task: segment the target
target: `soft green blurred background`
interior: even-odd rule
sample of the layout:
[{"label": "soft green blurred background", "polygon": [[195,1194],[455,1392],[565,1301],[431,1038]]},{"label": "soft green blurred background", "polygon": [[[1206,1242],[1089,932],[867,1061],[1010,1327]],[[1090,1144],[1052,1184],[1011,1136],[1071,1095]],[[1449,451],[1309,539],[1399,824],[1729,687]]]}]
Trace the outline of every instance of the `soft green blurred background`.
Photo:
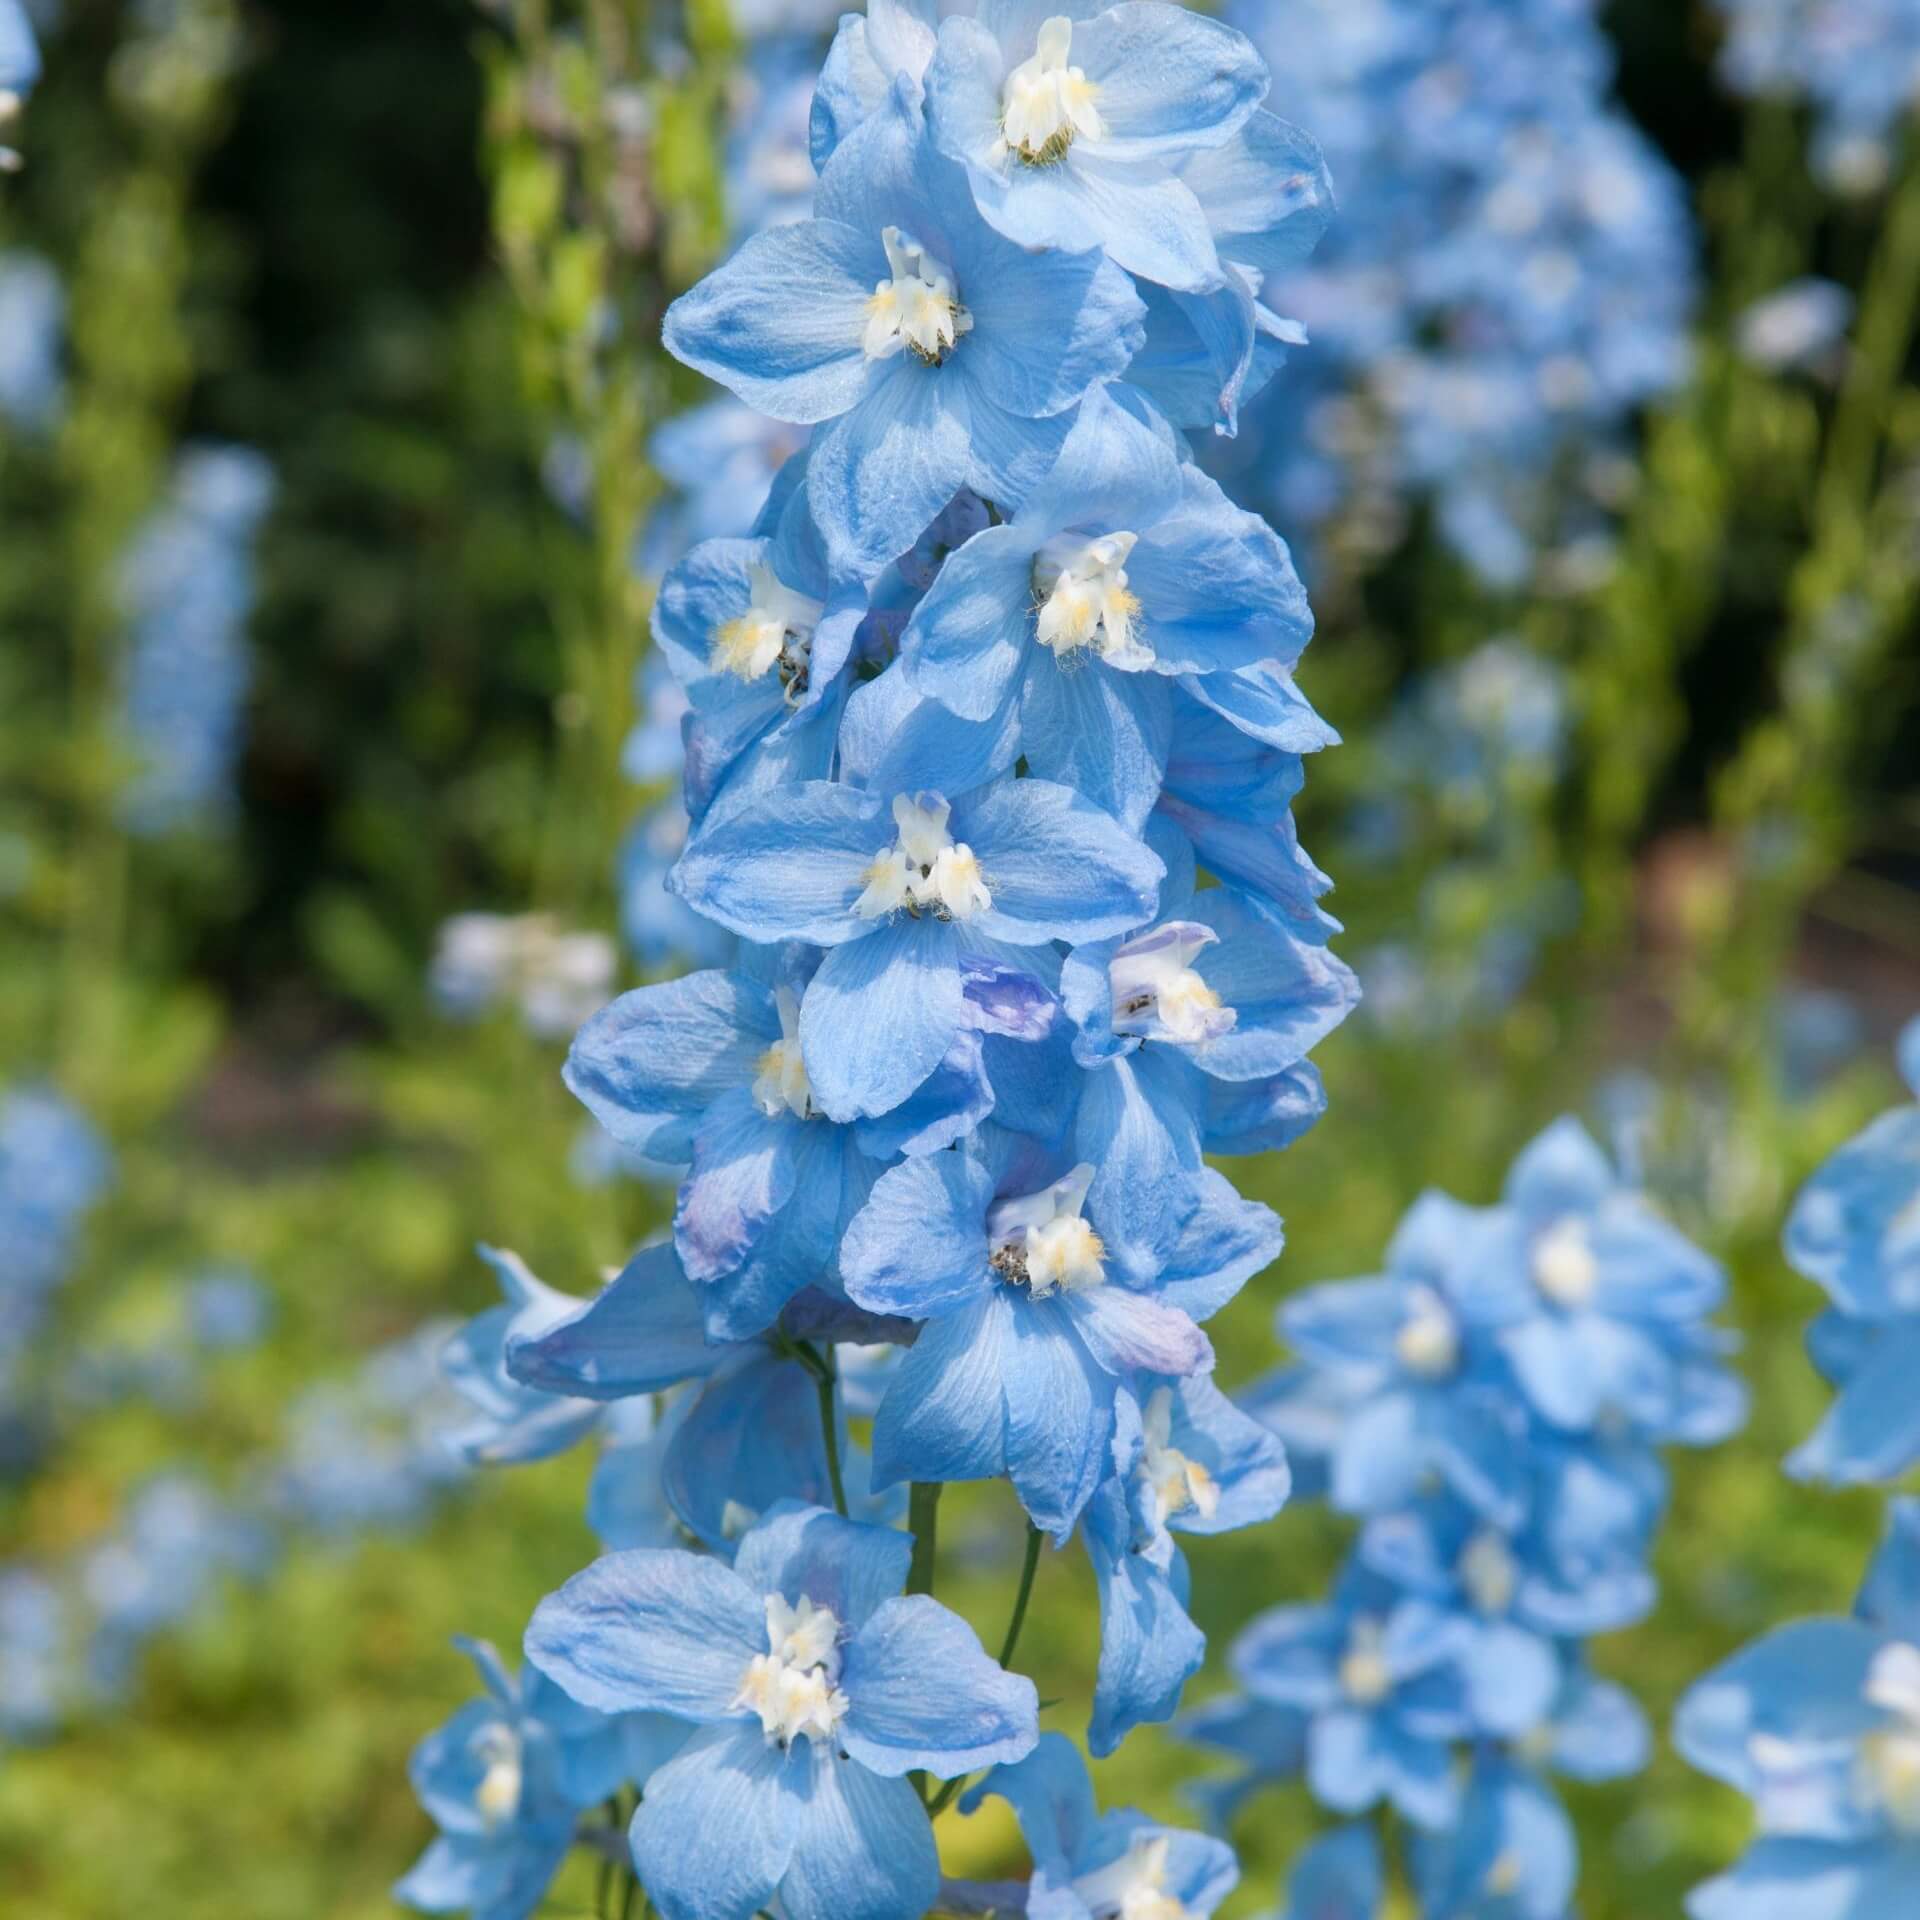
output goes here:
[{"label": "soft green blurred background", "polygon": [[[650,502],[646,432],[689,396],[651,347],[664,299],[698,272],[721,231],[712,127],[730,41],[716,5],[674,23],[693,55],[664,82],[646,64],[646,9],[591,0],[535,70],[482,10],[447,0],[187,0],[175,10],[67,0],[16,177],[0,185],[0,241],[56,263],[71,301],[64,424],[0,447],[0,1086],[51,1077],[110,1137],[118,1171],[57,1310],[59,1353],[162,1324],[189,1274],[242,1264],[272,1298],[268,1338],[213,1365],[182,1405],[108,1400],[0,1492],[0,1562],[58,1560],[102,1534],[146,1475],[178,1464],[239,1490],[284,1443],[297,1397],[438,1316],[477,1312],[493,1295],[474,1243],[515,1246],[549,1282],[582,1293],[664,1214],[657,1190],[575,1177],[581,1119],[556,1078],[562,1044],[529,1036],[510,1009],[461,1025],[436,1013],[426,983],[437,928],[476,907],[612,929],[612,851],[637,798],[618,772],[647,609],[628,556]],[[1886,1043],[1920,1001],[1920,522],[1815,527],[1811,496],[1828,403],[1734,360],[1723,338],[1742,295],[1810,264],[1858,284],[1877,241],[1874,214],[1779,211],[1798,131],[1745,116],[1713,88],[1705,24],[1668,0],[1614,8],[1627,100],[1694,187],[1714,278],[1696,382],[1643,428],[1642,481],[1609,578],[1554,600],[1493,599],[1424,540],[1325,591],[1304,685],[1349,743],[1312,768],[1301,833],[1336,880],[1349,953],[1409,945],[1435,980],[1461,968],[1544,886],[1574,888],[1515,992],[1432,1019],[1356,1020],[1321,1051],[1331,1111],[1285,1160],[1234,1171],[1288,1220],[1287,1254],[1214,1328],[1229,1383],[1273,1362],[1272,1306],[1288,1288],[1371,1269],[1399,1212],[1428,1184],[1487,1201],[1515,1149],[1561,1110],[1607,1127],[1606,1089],[1633,1068],[1655,1113],[1650,1180],[1684,1225],[1730,1264],[1755,1413],[1745,1435],[1709,1456],[1678,1458],[1657,1617],[1599,1650],[1661,1723],[1685,1681],[1772,1619],[1847,1602],[1879,1525],[1879,1500],[1793,1489],[1777,1466],[1825,1402],[1798,1342],[1816,1301],[1779,1259],[1778,1226],[1798,1181],[1897,1090]],[[404,1780],[409,1746],[471,1691],[452,1633],[516,1642],[531,1604],[590,1556],[579,1455],[455,1488],[407,1526],[300,1540],[267,1578],[233,1579],[148,1649],[125,1700],[0,1754],[0,1911],[57,1920],[375,1916],[429,1831]],[[119,764],[107,719],[115,562],[187,438],[243,442],[273,462],[237,809],[206,831],[136,843],[115,824]],[[1417,808],[1420,830],[1386,862],[1348,858],[1361,802],[1404,775],[1385,729],[1408,683],[1499,637],[1552,663],[1566,690],[1571,745],[1549,768],[1500,767]],[[1661,1752],[1650,1775],[1606,1791],[1577,1788],[1591,1920],[1660,1915],[1740,1841],[1742,1809]],[[1218,1646],[1258,1606],[1322,1590],[1343,1532],[1307,1510],[1194,1552],[1196,1613]],[[1045,1562],[1021,1659],[1067,1730],[1083,1726],[1094,1650],[1092,1580],[1074,1553]],[[941,1591],[995,1639],[1021,1534],[1010,1496],[984,1488],[947,1503]],[[1258,1799],[1240,1829],[1249,1875],[1235,1911],[1265,1907],[1313,1815],[1301,1789]],[[1099,1772],[1105,1795],[1173,1813],[1196,1758],[1149,1729]],[[1911,489],[1920,425],[1911,368],[1877,411],[1877,472]],[[945,1818],[951,1863],[989,1873],[1018,1862],[1005,1825]],[[1870,646],[1824,653],[1819,613],[1868,589],[1881,615]],[[554,503],[541,469],[564,434],[593,481],[584,520]],[[589,1911],[585,1869],[551,1910]]]}]

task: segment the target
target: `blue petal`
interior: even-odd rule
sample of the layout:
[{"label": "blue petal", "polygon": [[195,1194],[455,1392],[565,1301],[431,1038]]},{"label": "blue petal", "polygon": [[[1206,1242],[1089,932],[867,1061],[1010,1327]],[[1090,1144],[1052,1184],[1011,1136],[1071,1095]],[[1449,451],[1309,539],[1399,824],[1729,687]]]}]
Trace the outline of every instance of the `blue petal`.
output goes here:
[{"label": "blue petal", "polygon": [[1160,858],[1107,814],[1070,789],[1037,778],[1004,782],[954,806],[952,837],[973,847],[992,895],[993,907],[970,923],[977,933],[1017,945],[1031,945],[1050,940],[1087,941],[1129,931],[1153,916],[1165,868]]},{"label": "blue petal", "polygon": [[1077,790],[1131,833],[1141,834],[1160,791],[1173,729],[1171,694],[1161,677],[1151,673],[1119,673],[1096,663],[1034,659],[1024,679],[1019,729],[1032,775]]},{"label": "blue petal", "polygon": [[852,913],[874,859],[894,840],[894,828],[881,797],[827,781],[814,781],[755,798],[706,823],[694,836],[673,873],[672,886],[692,908],[746,938],[765,944],[794,939],[824,946],[860,937],[873,927]]},{"label": "blue petal", "polygon": [[995,526],[977,534],[949,557],[910,619],[901,641],[902,672],[910,685],[960,716],[984,721],[1008,700],[1033,644],[1025,624],[1033,598],[1034,541],[1021,526]]},{"label": "blue petal", "polygon": [[1038,1697],[1030,1679],[1007,1672],[987,1656],[971,1626],[932,1599],[919,1595],[886,1600],[872,1615],[845,1650],[842,1683],[851,1705],[840,1729],[840,1743],[851,1757],[877,1773],[895,1777],[920,1768],[944,1780],[995,1763],[1016,1761],[1031,1750],[1037,1738]]},{"label": "blue petal", "polygon": [[906,1583],[913,1544],[911,1536],[894,1529],[850,1521],[821,1508],[786,1504],[776,1509],[742,1538],[735,1560],[736,1572],[762,1594],[779,1593],[794,1604],[804,1595],[833,1612],[844,1628],[855,1635]]},{"label": "blue petal", "polygon": [[1110,1469],[1114,1425],[1113,1382],[1100,1369],[1076,1332],[1077,1319],[1060,1299],[1017,1300],[1003,1360],[1007,1471],[1032,1522],[1064,1542],[1103,1475]]},{"label": "blue petal", "polygon": [[1095,1839],[1100,1824],[1091,1780],[1085,1761],[1066,1735],[1047,1731],[1022,1761],[998,1766],[960,1798],[961,1811],[971,1814],[988,1794],[1001,1796],[1013,1807],[1035,1866],[1057,1878],[1068,1879]]},{"label": "blue petal", "polygon": [[714,971],[625,994],[587,1022],[575,1038],[564,1073],[567,1086],[620,1144],[666,1165],[690,1158],[694,1128],[713,1099],[752,1080],[758,1058],[781,1035],[778,1015],[767,989],[739,975]]},{"label": "blue petal", "polygon": [[596,1399],[614,1399],[654,1391],[711,1373],[727,1350],[707,1343],[701,1295],[686,1277],[671,1244],[642,1249],[615,1280],[582,1312],[537,1338],[509,1340],[506,1364],[515,1378],[550,1393],[570,1393]]},{"label": "blue petal", "polygon": [[870,578],[908,548],[968,479],[971,465],[968,395],[959,370],[963,357],[975,352],[974,335],[963,336],[946,366],[928,367],[906,354],[878,364],[860,404],[814,437],[808,472],[808,497],[835,572]]},{"label": "blue petal", "polygon": [[876,1417],[873,1443],[875,1486],[884,1487],[905,1479],[953,1481],[994,1477],[1006,1469],[1002,1383],[1013,1338],[1013,1305],[1003,1288],[994,1287],[973,1305],[925,1325],[914,1345],[906,1351]]},{"label": "blue petal", "polygon": [[864,1209],[850,1225],[841,1247],[842,1279],[850,1298],[871,1310],[924,1321],[976,1300],[991,1284],[985,1218],[993,1196],[993,1175],[975,1159],[959,1153],[943,1152],[908,1161],[880,1176]]},{"label": "blue petal", "polygon": [[953,927],[901,912],[880,924],[870,936],[830,951],[809,984],[802,1003],[799,1033],[813,1100],[832,1120],[845,1122],[886,1113],[903,1102],[938,1067],[952,1045],[963,1014],[963,994]]},{"label": "blue petal", "polygon": [[868,364],[862,347],[867,301],[887,268],[878,233],[861,233],[831,220],[810,220],[753,235],[738,251],[668,309],[663,337],[670,352],[765,414],[802,424],[831,420],[859,402],[868,385]]},{"label": "blue petal", "polygon": [[754,1657],[766,1651],[766,1624],[761,1595],[728,1567],[684,1552],[640,1550],[604,1556],[539,1603],[526,1632],[526,1657],[580,1702],[605,1712],[660,1711],[698,1722],[729,1717],[742,1675]]},{"label": "blue petal", "polygon": [[898,1920],[925,1912],[936,1903],[940,1880],[937,1850],[925,1809],[912,1785],[904,1779],[883,1778],[827,1749],[815,1754],[810,1794],[780,1889],[779,1910],[790,1920]]},{"label": "blue petal", "polygon": [[715,1552],[732,1552],[741,1511],[756,1517],[783,1500],[824,1501],[832,1496],[816,1383],[801,1364],[764,1351],[704,1387],[675,1426],[661,1469],[662,1488],[679,1522]]},{"label": "blue petal", "polygon": [[765,1739],[756,1723],[707,1729],[654,1775],[629,1830],[635,1865],[653,1903],[670,1920],[745,1920],[769,1904],[789,1866],[805,1823],[812,1759],[810,1743],[785,1749]]},{"label": "blue petal", "polygon": [[1097,1494],[1085,1513],[1085,1539],[1098,1581],[1101,1615],[1101,1641],[1088,1746],[1098,1758],[1112,1753],[1135,1726],[1172,1717],[1186,1683],[1204,1662],[1206,1640],[1187,1614],[1166,1574],[1133,1550],[1127,1505],[1117,1486],[1111,1482]]},{"label": "blue petal", "polygon": [[1355,1825],[1338,1829],[1310,1845],[1296,1862],[1288,1883],[1288,1906],[1283,1920],[1379,1920],[1385,1898],[1385,1882],[1377,1839],[1371,1827]]}]

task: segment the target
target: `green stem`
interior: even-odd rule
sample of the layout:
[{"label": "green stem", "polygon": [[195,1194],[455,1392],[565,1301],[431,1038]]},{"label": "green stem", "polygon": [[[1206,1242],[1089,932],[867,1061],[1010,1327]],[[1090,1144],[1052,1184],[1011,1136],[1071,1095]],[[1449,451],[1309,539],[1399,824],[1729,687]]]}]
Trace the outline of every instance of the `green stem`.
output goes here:
[{"label": "green stem", "polygon": [[1023,1567],[1013,1609],[999,1657],[1002,1668],[1010,1667],[1025,1620],[1036,1575],[1043,1535],[1038,1527],[1029,1522],[1027,1529]]},{"label": "green stem", "polygon": [[916,1482],[911,1485],[909,1511],[909,1528],[914,1539],[906,1592],[912,1594],[931,1594],[934,1590],[938,1507],[944,1484]]},{"label": "green stem", "polygon": [[839,1443],[836,1395],[836,1370],[831,1345],[823,1355],[816,1355],[815,1377],[829,1477],[835,1509],[843,1518],[848,1515],[848,1504],[845,1490]]}]

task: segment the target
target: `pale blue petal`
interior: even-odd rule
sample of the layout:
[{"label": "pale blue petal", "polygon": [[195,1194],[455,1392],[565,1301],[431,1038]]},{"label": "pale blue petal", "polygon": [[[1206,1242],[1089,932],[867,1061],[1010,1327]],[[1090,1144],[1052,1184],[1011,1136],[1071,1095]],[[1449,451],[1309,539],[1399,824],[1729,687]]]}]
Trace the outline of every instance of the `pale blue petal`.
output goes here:
[{"label": "pale blue petal", "polygon": [[745,1920],[769,1904],[788,1868],[805,1821],[812,1760],[810,1744],[796,1742],[790,1750],[766,1741],[757,1723],[708,1729],[653,1775],[630,1830],[635,1865],[651,1900],[667,1920]]},{"label": "pale blue petal", "polygon": [[814,1103],[833,1120],[845,1122],[885,1113],[898,1106],[939,1066],[952,1044],[963,1014],[963,993],[952,926],[902,912],[880,924],[871,936],[831,950],[808,986],[801,1007],[800,1038]]},{"label": "pale blue petal", "polygon": [[1038,1696],[1031,1680],[1005,1671],[987,1655],[970,1625],[925,1595],[887,1599],[858,1632],[844,1654],[842,1682],[851,1706],[839,1732],[842,1747],[857,1761],[881,1775],[898,1776],[919,1768],[943,1780],[995,1763],[1016,1761],[1031,1750],[1037,1738]]},{"label": "pale blue petal", "polygon": [[814,1756],[811,1791],[780,1889],[779,1909],[787,1920],[902,1920],[923,1914],[936,1902],[940,1876],[936,1844],[921,1800],[907,1780],[881,1777],[829,1750]]},{"label": "pale blue petal", "polygon": [[829,220],[810,220],[752,235],[735,254],[668,309],[663,338],[670,352],[762,412],[801,425],[831,420],[859,402],[868,385],[868,365],[862,347],[867,301],[888,270],[877,232],[866,234]]},{"label": "pale blue petal", "polygon": [[755,1656],[766,1651],[766,1623],[761,1596],[728,1567],[685,1552],[641,1550],[604,1556],[539,1603],[526,1632],[526,1657],[577,1700],[604,1712],[659,1711],[697,1722],[730,1717],[743,1673]]},{"label": "pale blue petal", "polygon": [[991,1284],[985,1218],[993,1197],[993,1175],[975,1159],[960,1153],[942,1152],[906,1162],[880,1176],[866,1206],[850,1225],[841,1248],[842,1279],[850,1298],[873,1311],[924,1321],[976,1300]]}]

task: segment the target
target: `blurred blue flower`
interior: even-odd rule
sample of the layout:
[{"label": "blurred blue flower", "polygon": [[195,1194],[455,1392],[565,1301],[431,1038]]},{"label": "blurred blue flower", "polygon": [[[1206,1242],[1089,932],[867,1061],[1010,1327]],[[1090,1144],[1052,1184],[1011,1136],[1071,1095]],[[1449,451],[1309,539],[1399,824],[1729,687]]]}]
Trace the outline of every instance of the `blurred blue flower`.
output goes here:
[{"label": "blurred blue flower", "polygon": [[244,635],[256,592],[253,548],[276,489],[271,469],[260,455],[238,447],[203,445],[180,456],[165,501],[150,515],[121,564],[119,590],[128,634],[119,723],[139,764],[120,801],[127,829],[143,837],[161,836],[205,823],[231,804],[233,777],[241,746],[242,708],[251,676]]},{"label": "blurred blue flower", "polygon": [[1730,86],[1743,95],[1810,101],[1815,113],[1814,162],[1826,183],[1845,193],[1870,193],[1886,183],[1904,122],[1920,95],[1920,20],[1909,0],[1716,0],[1728,28],[1720,68]]}]

